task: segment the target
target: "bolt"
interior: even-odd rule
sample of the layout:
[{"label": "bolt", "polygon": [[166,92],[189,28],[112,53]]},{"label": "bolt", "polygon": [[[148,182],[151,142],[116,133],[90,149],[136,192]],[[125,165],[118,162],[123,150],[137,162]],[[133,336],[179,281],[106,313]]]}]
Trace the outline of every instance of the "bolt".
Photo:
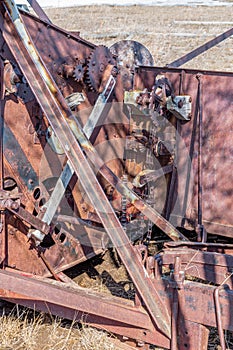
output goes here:
[{"label": "bolt", "polygon": [[12,208],[10,209],[17,210],[19,207],[19,203],[15,202],[12,202],[10,206]]},{"label": "bolt", "polygon": [[116,77],[118,73],[118,69],[115,65],[112,69],[111,74],[114,76],[112,77]]},{"label": "bolt", "polygon": [[137,344],[138,347],[143,347],[145,344],[146,343],[142,341],[138,341]]},{"label": "bolt", "polygon": [[70,152],[70,148],[68,144],[65,144],[65,147],[66,151]]},{"label": "bolt", "polygon": [[40,213],[45,213],[47,208],[45,207],[41,207],[40,209]]},{"label": "bolt", "polygon": [[15,229],[10,229],[9,232],[10,235],[14,235],[15,233]]},{"label": "bolt", "polygon": [[100,64],[100,70],[99,68],[100,72],[103,72],[105,70],[105,66],[102,62],[102,64]]},{"label": "bolt", "polygon": [[182,108],[184,104],[182,99],[180,99],[178,103],[178,108]]}]

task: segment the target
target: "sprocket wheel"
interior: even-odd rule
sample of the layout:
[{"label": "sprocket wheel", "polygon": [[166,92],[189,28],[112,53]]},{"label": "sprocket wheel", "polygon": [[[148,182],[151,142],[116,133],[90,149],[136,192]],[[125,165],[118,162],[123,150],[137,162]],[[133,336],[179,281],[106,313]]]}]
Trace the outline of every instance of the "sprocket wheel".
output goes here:
[{"label": "sprocket wheel", "polygon": [[83,79],[84,75],[84,69],[82,64],[78,64],[75,68],[74,70],[74,74],[73,75],[76,81],[79,82]]},{"label": "sprocket wheel", "polygon": [[90,54],[88,61],[87,68],[86,79],[85,81],[88,87],[91,91],[98,91],[101,83],[104,72],[107,66],[110,64],[114,65],[115,63],[114,59],[110,51],[106,46],[100,45]]}]

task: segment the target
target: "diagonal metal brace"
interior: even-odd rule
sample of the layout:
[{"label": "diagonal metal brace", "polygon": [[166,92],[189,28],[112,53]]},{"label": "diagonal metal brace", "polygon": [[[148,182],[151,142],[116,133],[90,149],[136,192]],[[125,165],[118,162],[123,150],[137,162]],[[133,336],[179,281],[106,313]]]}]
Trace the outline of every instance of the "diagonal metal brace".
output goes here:
[{"label": "diagonal metal brace", "polygon": [[[74,173],[74,170],[69,160],[63,170],[57,182],[48,202],[42,208],[46,210],[43,215],[42,221],[48,224],[51,224],[52,220],[61,201],[67,187]],[[111,75],[109,79],[103,92],[99,96],[91,113],[83,129],[84,134],[85,133],[86,137],[90,139],[96,126],[102,122],[103,122],[103,115],[105,115],[106,105],[114,89],[116,82],[115,78]],[[38,229],[30,233],[30,238],[32,235],[38,245],[44,238],[45,235]]]},{"label": "diagonal metal brace", "polygon": [[196,57],[223,41],[233,35],[233,28],[232,28],[227,31],[223,33],[211,40],[195,49],[183,56],[167,65],[167,67],[179,67]]},{"label": "diagonal metal brace", "polygon": [[45,12],[44,11],[39,4],[37,0],[27,0],[30,5],[41,20],[45,21],[49,23],[51,23],[51,22],[49,18]]}]

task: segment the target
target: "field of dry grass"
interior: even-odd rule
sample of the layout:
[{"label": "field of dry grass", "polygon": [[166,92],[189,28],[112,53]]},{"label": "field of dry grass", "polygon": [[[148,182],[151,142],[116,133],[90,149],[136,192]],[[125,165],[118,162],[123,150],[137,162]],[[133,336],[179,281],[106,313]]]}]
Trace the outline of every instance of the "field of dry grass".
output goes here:
[{"label": "field of dry grass", "polygon": [[78,325],[74,322],[65,322],[60,319],[51,316],[34,313],[31,311],[21,308],[15,306],[8,315],[3,315],[0,319],[0,350],[94,350],[113,350],[114,346],[111,340],[104,331],[98,331],[92,328]]},{"label": "field of dry grass", "polygon": [[[229,29],[233,26],[233,7],[207,7],[203,6],[189,7],[179,6],[175,7],[121,6],[84,6],[84,7],[57,9],[48,9],[47,12],[52,21],[56,24],[68,30],[79,30],[82,37],[96,44],[101,44],[109,46],[118,41],[126,39],[139,41],[149,49],[154,58],[155,65],[162,66],[167,64],[178,58],[200,45]],[[226,70],[232,71],[233,43],[233,38],[230,38],[185,65],[186,67],[201,69]]]},{"label": "field of dry grass", "polygon": [[[233,9],[221,7],[157,7],[135,6],[127,7],[105,6],[86,6],[69,9],[50,9],[46,10],[53,23],[68,30],[80,30],[82,37],[94,43],[109,46],[120,40],[127,39],[139,41],[147,47],[154,57],[155,65],[162,66],[176,59],[219,34],[227,30],[233,26]],[[81,329],[73,324],[66,324],[58,319],[49,320],[42,315],[28,316],[25,312],[16,310],[9,316],[0,316],[0,350],[68,350],[72,349],[79,350],[102,350],[117,349],[118,347],[114,345],[104,332],[99,332],[90,328]],[[186,67],[201,69],[224,70],[233,71],[233,39],[230,38],[201,56],[186,64]],[[80,285],[99,290],[107,291],[107,285],[112,277],[104,275],[105,265],[97,266],[98,278],[84,271],[77,280]],[[124,281],[119,281],[119,290],[115,289],[119,294],[123,292],[131,294],[131,286],[125,274]],[[213,333],[213,342],[210,349],[218,349]],[[116,282],[118,274],[112,270],[112,275]],[[6,312],[3,306],[2,311]]]}]

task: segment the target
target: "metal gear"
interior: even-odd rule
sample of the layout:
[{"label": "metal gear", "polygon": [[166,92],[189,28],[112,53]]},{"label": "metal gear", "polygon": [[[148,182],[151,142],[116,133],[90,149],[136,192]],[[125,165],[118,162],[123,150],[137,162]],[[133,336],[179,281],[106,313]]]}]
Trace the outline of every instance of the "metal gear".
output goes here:
[{"label": "metal gear", "polygon": [[115,61],[110,51],[106,46],[100,45],[90,54],[88,61],[87,68],[86,79],[85,81],[88,87],[91,91],[98,91],[102,80],[103,74],[106,68],[109,64],[114,65]]},{"label": "metal gear", "polygon": [[137,41],[129,40],[123,40],[114,44],[109,48],[112,54],[116,59],[117,66],[120,67],[120,73],[124,89],[128,91],[133,89],[134,71],[135,66],[154,66],[154,61],[152,56],[148,49],[143,45]]},{"label": "metal gear", "polygon": [[73,76],[77,82],[79,82],[83,79],[84,75],[84,71],[85,72],[82,64],[79,64],[75,67]]}]

